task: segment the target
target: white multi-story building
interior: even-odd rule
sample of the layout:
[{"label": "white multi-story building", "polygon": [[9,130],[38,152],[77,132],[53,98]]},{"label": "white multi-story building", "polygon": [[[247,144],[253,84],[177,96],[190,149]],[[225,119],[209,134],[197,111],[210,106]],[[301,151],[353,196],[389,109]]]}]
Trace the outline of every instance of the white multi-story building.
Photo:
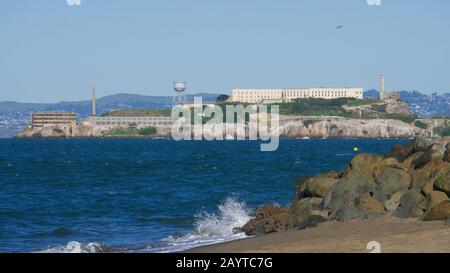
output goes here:
[{"label": "white multi-story building", "polygon": [[103,117],[91,116],[82,121],[82,125],[93,126],[119,127],[127,127],[131,126],[140,127],[146,127],[150,126],[155,127],[167,126],[171,126],[173,122],[173,118],[164,116],[156,116],[134,117],[123,117],[107,116]]},{"label": "white multi-story building", "polygon": [[269,103],[290,102],[297,99],[308,98],[337,99],[335,98],[350,98],[363,99],[363,88],[287,88],[283,89],[236,89],[232,90],[232,102],[251,103]]}]

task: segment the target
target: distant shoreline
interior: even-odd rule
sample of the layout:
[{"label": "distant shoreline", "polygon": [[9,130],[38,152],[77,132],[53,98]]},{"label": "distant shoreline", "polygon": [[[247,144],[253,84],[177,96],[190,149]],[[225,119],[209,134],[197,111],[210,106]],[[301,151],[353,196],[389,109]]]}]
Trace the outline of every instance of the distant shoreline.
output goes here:
[{"label": "distant shoreline", "polygon": [[[154,139],[169,140],[173,140],[170,135],[145,136],[135,135],[137,136],[79,136],[73,137],[57,136],[39,137],[33,136],[35,137],[18,137],[16,136],[1,138],[0,139]],[[330,137],[326,138],[314,137],[300,137],[280,136],[279,140],[329,140],[352,139],[372,139],[376,140],[377,139],[381,140],[398,139],[413,139],[414,137],[405,136],[403,137]],[[234,140],[229,140],[225,139],[219,140],[211,140],[214,141],[232,141]],[[259,139],[257,140],[250,140],[246,139],[245,141],[264,141]],[[181,140],[184,141],[194,141],[193,139],[191,140]],[[203,139],[200,141],[212,141],[208,140]]]}]

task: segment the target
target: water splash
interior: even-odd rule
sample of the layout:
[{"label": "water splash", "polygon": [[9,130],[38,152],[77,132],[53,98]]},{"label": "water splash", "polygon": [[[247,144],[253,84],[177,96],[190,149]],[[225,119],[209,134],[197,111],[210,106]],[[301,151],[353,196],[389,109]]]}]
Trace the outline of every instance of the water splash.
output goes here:
[{"label": "water splash", "polygon": [[235,233],[233,230],[237,227],[241,227],[251,219],[250,210],[244,202],[240,202],[236,198],[228,197],[217,206],[218,209],[216,213],[201,212],[195,215],[194,231],[180,236],[169,236],[155,243],[145,246],[129,246],[126,248],[110,248],[98,243],[89,243],[85,244],[75,241],[68,242],[67,245],[64,245],[46,249],[40,252],[47,253],[90,253],[113,252],[172,252],[181,251],[192,248],[206,245],[229,241],[244,238],[246,237],[244,233]]},{"label": "water splash", "polygon": [[46,249],[40,252],[43,253],[94,253],[107,252],[107,249],[105,245],[97,243],[91,243],[83,244],[79,242],[75,241],[71,241],[64,245]]},{"label": "water splash", "polygon": [[245,203],[237,200],[236,198],[228,197],[218,205],[218,211],[215,213],[201,212],[195,215],[194,231],[179,237],[170,236],[163,239],[158,243],[150,246],[145,250],[148,252],[169,252],[180,251],[192,248],[216,243],[229,241],[244,238],[246,237],[244,233],[234,233],[234,229],[237,227],[241,227],[251,219],[250,212]]}]

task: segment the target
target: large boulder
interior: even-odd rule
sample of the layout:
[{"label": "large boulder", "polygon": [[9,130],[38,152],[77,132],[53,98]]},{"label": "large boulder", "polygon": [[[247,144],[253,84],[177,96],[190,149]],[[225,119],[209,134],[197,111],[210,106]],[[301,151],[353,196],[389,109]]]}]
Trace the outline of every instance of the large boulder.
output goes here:
[{"label": "large boulder", "polygon": [[415,169],[418,169],[424,166],[432,160],[435,159],[442,159],[445,152],[445,148],[442,144],[438,143],[433,143],[435,144],[430,145],[413,163]]},{"label": "large boulder", "polygon": [[446,201],[439,203],[441,204],[436,205],[428,210],[425,214],[423,218],[423,221],[432,221],[443,220],[443,221],[450,217],[450,201],[448,200]]},{"label": "large boulder", "polygon": [[448,194],[449,196],[450,194],[450,170],[444,175],[439,177],[435,180],[433,184],[435,188]]},{"label": "large boulder", "polygon": [[383,202],[391,198],[394,193],[399,191],[406,192],[409,188],[411,181],[410,175],[406,170],[392,167],[384,167],[380,172],[375,179],[375,189],[374,197]]},{"label": "large boulder", "polygon": [[320,175],[313,177],[309,177],[302,179],[296,184],[294,201],[304,198],[309,197],[318,197],[322,198],[326,196],[330,190],[333,185],[338,181],[338,179],[324,175]]},{"label": "large boulder", "polygon": [[322,208],[323,198],[311,197],[313,198],[305,198],[298,201],[291,206],[291,211],[298,214],[305,210],[309,212],[312,211],[317,210],[321,210]]},{"label": "large boulder", "polygon": [[255,218],[251,220],[240,229],[242,231],[247,235],[259,235],[274,232],[283,231],[294,228],[298,221],[297,215],[292,214],[287,207],[277,207],[273,205],[265,205],[264,207],[260,208],[255,211]]},{"label": "large boulder", "polygon": [[[330,215],[332,218],[336,217],[337,212],[345,208],[355,208],[358,203],[361,196],[366,193],[374,193],[376,185],[375,182],[375,177],[380,176],[380,181],[389,179],[383,174],[383,169],[389,167],[401,169],[404,167],[394,158],[386,158],[379,156],[367,154],[361,154],[354,157],[349,167],[344,172],[341,178],[337,183],[335,183],[327,195],[324,200],[324,208],[330,209]],[[407,180],[408,174],[406,173],[401,173],[402,181],[400,181],[400,185],[407,184],[403,180]],[[388,174],[389,170],[384,172]],[[386,184],[389,185],[389,180]]]},{"label": "large boulder", "polygon": [[388,155],[388,157],[392,157],[396,158],[399,162],[403,162],[404,161],[415,153],[422,152],[426,151],[428,147],[429,147],[434,143],[431,139],[423,137],[416,137],[412,142],[405,146],[397,145],[396,145],[392,148]]},{"label": "large boulder", "polygon": [[405,167],[405,168],[409,169],[413,169],[415,168],[414,163],[425,153],[423,152],[419,152],[412,154],[412,155],[402,162],[402,163]]},{"label": "large boulder", "polygon": [[308,228],[315,227],[320,223],[322,223],[328,221],[328,219],[322,216],[318,215],[311,215],[306,219],[298,223],[299,224],[295,227],[298,229],[304,229]]},{"label": "large boulder", "polygon": [[351,172],[344,178],[334,185],[324,200],[324,208],[329,209],[331,218],[335,217],[338,211],[347,208],[354,208],[358,201],[360,196],[367,192],[373,192],[373,187],[374,181],[372,176],[366,173],[361,170],[356,170]]},{"label": "large boulder", "polygon": [[422,192],[426,197],[430,196],[428,195],[434,191],[434,184],[433,182],[429,182],[425,184],[422,188]]},{"label": "large boulder", "polygon": [[399,144],[395,144],[397,145],[394,145],[390,152],[388,153],[387,157],[391,157],[396,158],[399,162],[403,162],[404,161],[412,155],[414,154],[412,147],[408,145],[407,146],[403,146]]},{"label": "large boulder", "polygon": [[394,193],[389,199],[383,202],[384,208],[385,206],[386,211],[391,212],[392,212],[396,211],[400,204],[400,201],[403,196],[406,193],[402,191],[401,191]]},{"label": "large boulder", "polygon": [[439,191],[433,191],[429,193],[427,197],[427,209],[429,209],[435,206],[436,205],[448,200],[449,200],[449,198],[446,193]]},{"label": "large boulder", "polygon": [[350,208],[344,208],[340,209],[337,211],[335,219],[342,222],[346,222],[352,220],[363,219],[367,219],[368,215],[359,209],[354,207]]},{"label": "large boulder", "polygon": [[413,218],[422,216],[426,208],[426,198],[419,192],[413,189],[409,189],[400,199],[399,205],[395,213],[396,216],[402,218]]},{"label": "large boulder", "polygon": [[418,136],[409,144],[412,148],[414,152],[415,153],[420,151],[424,151],[433,144],[434,144],[434,141],[430,138],[419,136]]},{"label": "large boulder", "polygon": [[370,193],[364,193],[359,199],[359,201],[357,207],[363,212],[369,215],[370,214],[383,214],[385,213],[385,209],[383,205],[376,199],[372,197]]},{"label": "large boulder", "polygon": [[448,142],[446,146],[446,151],[444,153],[443,157],[443,161],[448,162],[450,162],[450,142]]},{"label": "large boulder", "polygon": [[450,170],[450,163],[444,162],[440,159],[433,159],[421,168],[415,170],[411,170],[412,183],[412,187],[417,190],[421,191],[427,183],[432,183],[441,177],[445,176]]}]

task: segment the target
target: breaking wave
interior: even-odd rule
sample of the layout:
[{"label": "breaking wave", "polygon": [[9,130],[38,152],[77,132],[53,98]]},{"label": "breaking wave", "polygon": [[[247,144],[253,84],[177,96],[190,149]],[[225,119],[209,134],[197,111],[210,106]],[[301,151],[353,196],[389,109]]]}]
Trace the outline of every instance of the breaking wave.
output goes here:
[{"label": "breaking wave", "polygon": [[246,237],[244,233],[240,232],[234,232],[235,228],[241,227],[251,219],[250,212],[245,203],[241,202],[234,198],[229,197],[218,205],[218,211],[215,213],[201,212],[195,215],[194,231],[178,236],[169,236],[149,245],[135,247],[121,248],[110,248],[103,244],[97,243],[82,243],[75,241],[71,241],[64,245],[50,248],[40,251],[43,253],[90,253],[113,252],[174,252],[181,251],[196,247],[223,242],[244,238]]},{"label": "breaking wave", "polygon": [[89,243],[85,244],[75,241],[71,241],[64,245],[51,248],[50,248],[40,251],[42,253],[95,253],[106,252],[107,250],[106,246],[102,244],[96,243]]},{"label": "breaking wave", "polygon": [[181,251],[195,247],[234,240],[246,237],[244,233],[235,233],[234,228],[241,227],[251,219],[250,211],[244,202],[241,202],[234,198],[230,197],[219,204],[217,213],[213,213],[201,212],[195,215],[194,231],[190,233],[177,237],[171,236],[164,238],[157,243],[150,246],[146,249],[149,252],[170,252]]}]

